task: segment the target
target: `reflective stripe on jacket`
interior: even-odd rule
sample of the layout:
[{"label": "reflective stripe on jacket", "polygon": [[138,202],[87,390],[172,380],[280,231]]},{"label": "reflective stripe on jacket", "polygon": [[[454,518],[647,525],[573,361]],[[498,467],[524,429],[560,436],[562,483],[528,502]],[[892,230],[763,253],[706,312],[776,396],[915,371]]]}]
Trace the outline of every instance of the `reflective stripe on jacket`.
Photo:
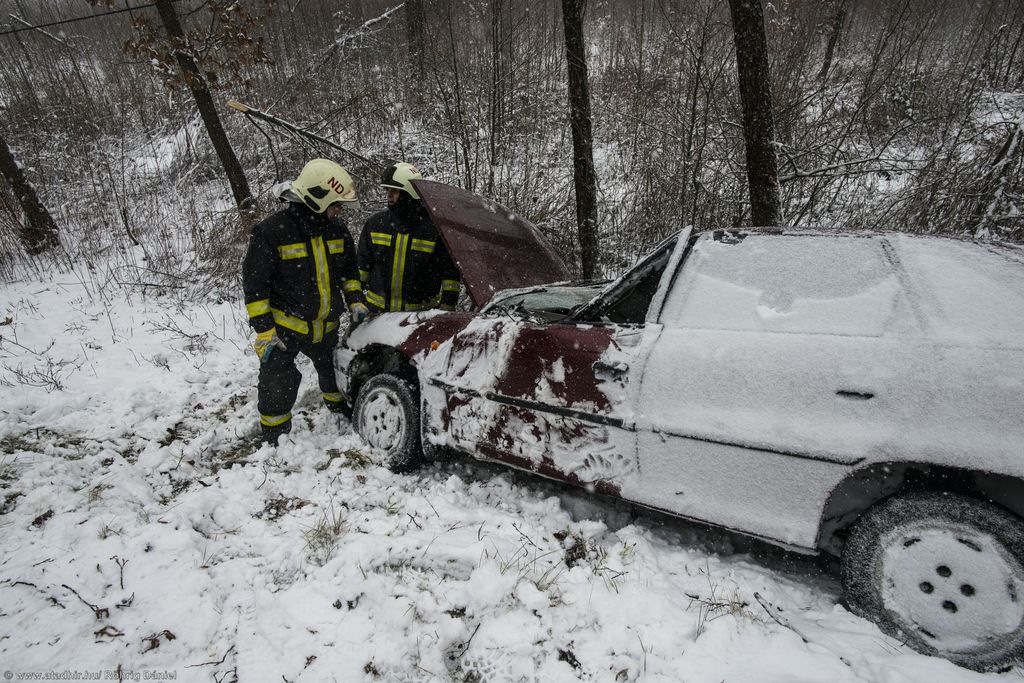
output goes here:
[{"label": "reflective stripe on jacket", "polygon": [[346,301],[349,305],[363,300],[353,240],[342,220],[328,221],[326,216],[314,214],[301,204],[293,203],[253,227],[243,265],[243,286],[248,317],[253,328],[260,332],[278,325],[302,334],[310,334],[314,343],[321,341],[326,333],[336,329]]}]

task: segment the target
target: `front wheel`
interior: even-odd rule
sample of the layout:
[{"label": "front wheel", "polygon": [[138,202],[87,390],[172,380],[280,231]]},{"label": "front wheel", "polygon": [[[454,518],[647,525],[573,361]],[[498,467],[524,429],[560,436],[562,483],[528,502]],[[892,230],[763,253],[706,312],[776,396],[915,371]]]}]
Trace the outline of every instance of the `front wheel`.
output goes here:
[{"label": "front wheel", "polygon": [[423,458],[420,439],[420,415],[417,389],[407,381],[396,376],[387,374],[378,374],[366,381],[359,390],[353,412],[353,422],[356,430],[370,446],[374,460],[378,463],[396,471],[406,471],[420,464]]},{"label": "front wheel", "polygon": [[1007,667],[1024,657],[1024,524],[1018,517],[991,503],[954,494],[923,492],[889,498],[865,512],[853,527],[842,554],[841,571],[846,602],[854,613],[877,622],[882,630],[922,653],[944,657],[967,668],[983,671]]}]

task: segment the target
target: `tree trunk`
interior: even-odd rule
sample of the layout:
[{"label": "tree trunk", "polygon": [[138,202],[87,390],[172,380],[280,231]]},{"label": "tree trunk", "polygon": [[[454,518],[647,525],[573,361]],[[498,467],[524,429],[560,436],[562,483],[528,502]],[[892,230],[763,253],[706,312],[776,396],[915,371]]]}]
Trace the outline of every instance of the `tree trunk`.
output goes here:
[{"label": "tree trunk", "polygon": [[574,153],[573,157],[578,235],[580,247],[582,276],[586,279],[593,278],[597,274],[598,248],[597,225],[596,176],[594,167],[591,110],[583,28],[583,16],[587,0],[562,0],[563,17],[567,59],[570,117]]},{"label": "tree trunk", "polygon": [[197,64],[187,51],[185,35],[171,0],[156,0],[156,5],[161,21],[173,44],[175,57],[186,83],[191,91],[214,148],[224,168],[237,205],[243,216],[249,218],[255,208],[255,201],[252,195],[244,172],[227,137],[217,111],[211,94]]},{"label": "tree trunk", "polygon": [[734,32],[741,103],[743,111],[743,122],[752,224],[756,226],[778,226],[782,221],[776,155],[774,147],[774,124],[767,49],[762,10],[761,0],[729,0]]},{"label": "tree trunk", "polygon": [[59,245],[57,226],[49,212],[40,200],[34,188],[27,179],[14,157],[4,136],[0,132],[0,173],[9,184],[26,217],[25,224],[15,221],[17,233],[27,253],[33,255],[40,254],[48,249]]},{"label": "tree trunk", "polygon": [[831,67],[846,18],[848,9],[848,0],[839,0],[839,4],[831,28],[824,58],[822,66],[817,77],[819,83],[824,84],[830,71]]},{"label": "tree trunk", "polygon": [[425,24],[425,17],[424,0],[405,0],[405,22],[409,64],[408,81],[413,81],[418,91],[420,86],[425,82],[426,75],[425,62],[426,57]]}]

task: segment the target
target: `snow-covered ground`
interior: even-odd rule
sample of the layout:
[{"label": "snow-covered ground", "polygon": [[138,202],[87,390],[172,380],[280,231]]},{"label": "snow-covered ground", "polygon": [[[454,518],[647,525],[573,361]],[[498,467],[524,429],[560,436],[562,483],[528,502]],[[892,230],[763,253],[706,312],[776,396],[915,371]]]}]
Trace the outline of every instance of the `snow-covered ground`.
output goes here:
[{"label": "snow-covered ground", "polygon": [[237,301],[193,306],[135,290],[102,290],[90,280],[59,274],[49,281],[23,281],[0,286],[0,654],[4,679],[22,680],[28,674],[123,680],[233,681],[458,681],[915,682],[1021,680],[1024,672],[982,675],[914,653],[838,605],[838,584],[818,563],[480,463],[460,459],[401,476],[370,464],[348,422],[324,411],[308,364],[292,436],[276,449],[254,446],[256,359],[248,350],[242,306]]}]

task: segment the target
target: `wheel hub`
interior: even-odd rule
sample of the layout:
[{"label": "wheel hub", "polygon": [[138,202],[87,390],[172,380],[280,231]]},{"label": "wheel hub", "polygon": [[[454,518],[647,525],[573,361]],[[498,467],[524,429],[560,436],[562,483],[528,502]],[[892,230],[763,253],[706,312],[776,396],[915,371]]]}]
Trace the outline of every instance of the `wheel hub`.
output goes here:
[{"label": "wheel hub", "polygon": [[985,648],[1007,638],[1017,638],[1024,629],[1024,569],[997,539],[978,529],[966,525],[925,521],[918,524],[898,528],[882,538],[882,596],[884,607],[897,616],[906,629],[914,631],[940,652],[966,652]]},{"label": "wheel hub", "polygon": [[378,388],[364,401],[359,417],[360,433],[373,448],[389,453],[399,446],[403,439],[406,427],[404,415],[398,397],[385,388]]}]

